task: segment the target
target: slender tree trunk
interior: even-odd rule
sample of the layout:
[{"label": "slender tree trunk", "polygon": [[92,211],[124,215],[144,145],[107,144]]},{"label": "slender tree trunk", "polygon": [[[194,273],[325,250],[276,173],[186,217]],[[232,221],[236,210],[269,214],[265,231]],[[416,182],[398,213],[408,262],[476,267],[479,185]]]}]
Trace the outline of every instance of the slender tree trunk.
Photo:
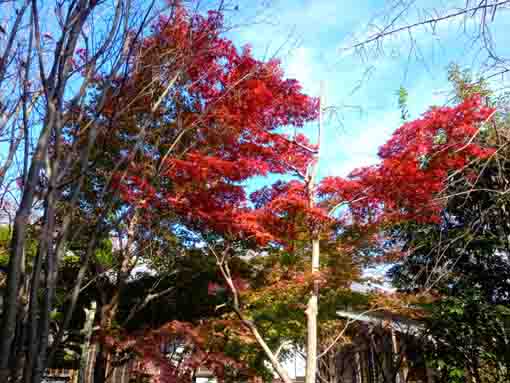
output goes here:
[{"label": "slender tree trunk", "polygon": [[393,375],[395,378],[395,383],[405,383],[401,381],[400,367],[399,358],[399,352],[398,341],[394,330],[392,328],[391,333],[392,345],[393,359],[392,357],[393,365]]},{"label": "slender tree trunk", "polygon": [[53,360],[58,347],[63,337],[64,333],[68,328],[75,310],[82,284],[85,278],[89,263],[89,260],[94,250],[97,243],[98,233],[96,229],[85,253],[80,260],[81,265],[77,275],[75,284],[72,291],[69,306],[65,313],[63,322],[56,336],[49,352],[48,363],[51,364]]},{"label": "slender tree trunk", "polygon": [[[319,289],[318,280],[315,278],[312,291],[307,306],[305,313],[307,317],[307,345],[306,350],[307,354],[306,363],[306,370],[305,383],[315,383],[317,378],[317,338],[317,324]],[[307,181],[308,185],[309,204],[312,208],[315,204],[315,183],[320,157],[320,143],[323,126],[324,86],[321,81],[320,92],[319,116],[318,143],[319,150],[309,171],[309,176]],[[320,233],[317,227],[312,234],[312,274],[317,275],[320,265]]]},{"label": "slender tree trunk", "polygon": [[245,318],[241,310],[239,298],[237,290],[233,282],[229,267],[224,254],[220,258],[211,246],[209,246],[212,252],[216,258],[219,269],[233,296],[233,309],[240,320],[250,331],[255,338],[269,360],[274,370],[283,382],[284,383],[292,383],[292,381],[287,373],[287,372],[278,359],[278,353],[280,352],[273,353],[258,330],[256,325],[252,321]]},{"label": "slender tree trunk", "polygon": [[37,250],[37,252],[32,273],[32,283],[30,291],[30,297],[28,319],[28,345],[26,355],[26,362],[24,368],[24,382],[30,382],[32,377],[32,369],[34,365],[34,360],[38,347],[37,326],[39,309],[38,294],[42,269],[42,259],[41,252]]},{"label": "slender tree trunk", "polygon": [[[306,311],[307,321],[307,345],[306,376],[306,383],[315,383],[317,372],[317,326],[318,304],[318,297],[319,293],[318,282],[314,280],[314,285],[312,293],[309,299]],[[314,239],[312,242],[312,272],[317,273],[319,266],[319,254],[320,256],[319,247],[320,243],[318,239]]]},{"label": "slender tree trunk", "polygon": [[86,319],[83,330],[84,340],[81,346],[80,365],[78,376],[78,383],[86,383],[85,379],[87,368],[89,364],[89,354],[90,342],[92,334],[93,328],[94,319],[96,312],[97,305],[95,301],[92,301],[90,309],[85,309],[85,313]]},{"label": "slender tree trunk", "polygon": [[9,374],[9,359],[11,355],[11,348],[14,338],[18,311],[18,306],[22,301],[22,297],[20,296],[25,277],[24,262],[26,236],[26,232],[32,208],[36,187],[39,177],[39,172],[43,165],[49,142],[51,132],[54,124],[56,111],[54,105],[50,103],[48,106],[48,113],[43,130],[40,135],[35,153],[29,170],[28,181],[24,188],[22,198],[14,221],[13,236],[11,244],[7,278],[7,287],[5,291],[2,321],[2,325],[0,333],[0,382],[6,382]]},{"label": "slender tree trunk", "polygon": [[51,318],[50,316],[53,309],[53,303],[55,294],[58,269],[58,261],[53,242],[53,235],[55,228],[55,215],[56,191],[53,184],[48,195],[48,210],[46,227],[45,234],[43,250],[46,252],[46,262],[45,273],[46,285],[44,291],[43,308],[41,311],[39,321],[39,345],[32,376],[32,383],[39,383],[46,368],[48,342],[50,322]]},{"label": "slender tree trunk", "polygon": [[248,327],[265,353],[269,360],[272,366],[284,383],[292,383],[292,381],[274,353],[272,352],[254,324],[250,321],[245,319],[242,315],[238,309],[236,312],[245,325]]},{"label": "slender tree trunk", "polygon": [[336,356],[336,352],[333,350],[328,353],[329,375],[329,382],[332,383],[337,383],[337,373]]},{"label": "slender tree trunk", "polygon": [[[138,222],[140,212],[137,208],[133,214],[128,227],[127,234],[128,239],[126,245],[123,249],[120,268],[117,274],[117,282],[114,294],[110,299],[108,303],[101,308],[100,329],[107,332],[112,328],[112,324],[118,312],[118,307],[128,279],[133,266],[132,264],[134,245],[136,242],[136,229]],[[106,383],[109,352],[102,344],[98,344],[98,351],[96,357],[94,369],[94,383]]]},{"label": "slender tree trunk", "polygon": [[359,351],[356,351],[355,354],[355,362],[354,371],[355,383],[362,383],[363,372],[362,369],[362,361],[361,356]]}]

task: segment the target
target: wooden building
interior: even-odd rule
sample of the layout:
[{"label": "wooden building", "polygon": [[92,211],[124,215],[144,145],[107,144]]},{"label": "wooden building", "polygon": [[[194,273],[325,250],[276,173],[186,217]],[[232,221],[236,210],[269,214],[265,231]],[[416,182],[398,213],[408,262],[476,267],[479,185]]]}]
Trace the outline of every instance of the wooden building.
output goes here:
[{"label": "wooden building", "polygon": [[348,310],[336,312],[340,316],[355,321],[356,333],[350,344],[345,345],[335,356],[337,383],[434,383],[435,371],[427,366],[424,356],[423,346],[427,341],[423,325],[416,321],[381,313],[363,314]]}]

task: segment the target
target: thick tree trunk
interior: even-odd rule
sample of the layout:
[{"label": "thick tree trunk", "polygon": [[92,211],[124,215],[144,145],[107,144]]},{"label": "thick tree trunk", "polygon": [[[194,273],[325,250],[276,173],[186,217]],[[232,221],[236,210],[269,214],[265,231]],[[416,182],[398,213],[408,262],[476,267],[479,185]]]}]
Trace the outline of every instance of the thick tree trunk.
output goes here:
[{"label": "thick tree trunk", "polygon": [[[97,350],[94,365],[94,371],[93,375],[94,379],[94,383],[105,383],[107,380],[107,371],[108,367],[109,351],[102,342],[96,342]],[[102,306],[100,310],[100,317],[99,328],[104,332],[111,330],[113,321],[117,313],[120,294],[116,293],[107,304]]]},{"label": "thick tree trunk", "polygon": [[26,362],[25,356],[27,341],[27,312],[25,307],[21,307],[17,317],[21,320],[18,320],[16,333],[15,340],[15,350],[13,353],[14,360],[11,360],[11,376],[13,382],[23,382],[23,372],[24,366]]},{"label": "thick tree trunk", "polygon": [[20,288],[23,283],[25,278],[24,267],[24,254],[25,226],[29,216],[26,214],[17,214],[15,220],[14,231],[9,260],[7,279],[7,286],[5,292],[3,301],[2,326],[0,333],[0,382],[6,382],[9,375],[9,361],[12,356],[11,351],[18,352],[15,350],[11,350],[16,332],[16,323],[20,306],[23,304],[23,293]]},{"label": "thick tree trunk", "polygon": [[97,351],[95,360],[94,364],[93,383],[106,383],[107,363],[108,355],[107,351],[104,346],[104,345],[99,343],[97,346]]}]

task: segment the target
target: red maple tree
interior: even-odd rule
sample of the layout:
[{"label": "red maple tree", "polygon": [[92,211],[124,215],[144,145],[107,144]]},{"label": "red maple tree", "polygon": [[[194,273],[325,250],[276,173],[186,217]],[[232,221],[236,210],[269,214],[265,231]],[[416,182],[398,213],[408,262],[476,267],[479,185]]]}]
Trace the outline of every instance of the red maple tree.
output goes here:
[{"label": "red maple tree", "polygon": [[[261,61],[254,58],[249,48],[237,49],[230,40],[222,37],[223,22],[221,13],[211,11],[206,15],[191,15],[179,7],[170,17],[162,17],[154,26],[152,34],[139,42],[131,64],[131,74],[127,80],[119,81],[102,109],[103,128],[98,133],[97,148],[104,146],[105,167],[96,169],[97,178],[110,174],[119,197],[118,211],[125,216],[128,223],[119,229],[127,244],[118,263],[126,266],[118,275],[127,279],[136,248],[163,227],[170,231],[174,225],[199,233],[209,233],[250,240],[253,244],[279,240],[278,234],[266,228],[266,213],[254,207],[245,192],[246,183],[254,177],[272,174],[299,174],[305,172],[313,157],[314,149],[302,134],[285,134],[285,127],[300,128],[317,117],[317,100],[304,94],[298,81],[286,78],[277,60]],[[218,351],[211,351],[204,340],[192,336],[191,325],[185,325],[186,343],[194,343],[195,352],[188,361],[190,371],[202,364],[219,371],[217,360],[229,360]],[[171,365],[162,365],[164,357],[156,346],[149,353],[146,349],[140,351],[147,366],[159,365],[155,379],[184,380],[191,377]],[[111,322],[117,310],[120,293],[116,293],[108,304],[104,306],[101,326],[104,333],[112,333]],[[154,337],[163,330],[147,330],[140,339]],[[241,279],[234,279],[235,288],[243,289],[247,284]],[[119,292],[124,282],[117,279]],[[217,289],[211,285],[211,293]]]},{"label": "red maple tree", "polygon": [[[297,81],[285,78],[277,60],[262,62],[253,57],[248,46],[239,51],[228,39],[221,37],[222,17],[218,12],[210,12],[206,17],[198,15],[190,16],[181,8],[170,18],[161,18],[154,29],[154,34],[141,43],[136,69],[130,81],[123,85],[119,96],[110,100],[108,110],[115,124],[131,124],[136,115],[156,119],[147,133],[146,148],[129,167],[116,175],[116,188],[120,190],[123,201],[133,207],[171,211],[193,226],[233,234],[244,233],[265,242],[272,237],[262,228],[253,209],[249,208],[244,190],[245,182],[254,176],[265,176],[270,173],[285,174],[305,170],[312,157],[306,138],[302,135],[288,135],[281,132],[283,126],[300,127],[317,117],[317,100],[303,94]],[[155,86],[153,94],[132,100],[128,115],[117,116],[113,107],[127,102],[130,94],[140,94],[140,88]],[[172,88],[165,95],[165,86],[172,82]],[[161,100],[156,109],[154,99]]]},{"label": "red maple tree", "polygon": [[[123,157],[131,138],[139,134],[143,125],[144,145],[126,167],[114,173],[114,185],[119,191],[124,207],[140,214],[138,226],[172,215],[174,222],[197,231],[211,231],[229,237],[255,239],[257,243],[277,242],[288,247],[305,232],[318,231],[327,232],[332,225],[365,225],[372,241],[379,240],[376,226],[405,220],[438,221],[442,203],[434,199],[444,187],[450,172],[461,170],[470,160],[489,157],[493,151],[477,144],[476,137],[481,124],[491,117],[493,110],[482,106],[479,98],[474,97],[457,106],[432,109],[421,118],[403,125],[379,151],[381,162],[377,165],[356,170],[347,178],[329,177],[322,180],[316,190],[319,202],[311,204],[307,174],[317,149],[302,135],[285,135],[280,128],[287,126],[300,127],[317,117],[317,100],[304,95],[297,81],[286,79],[276,60],[265,62],[254,59],[248,47],[240,51],[230,41],[222,37],[222,16],[214,11],[205,16],[189,15],[181,8],[169,18],[161,18],[154,28],[153,34],[140,42],[130,79],[120,84],[118,92],[110,98],[104,109],[105,120],[120,133],[113,139],[116,156]],[[248,198],[245,192],[245,183],[255,176],[266,176],[271,173],[298,176],[289,181],[279,181],[254,193]],[[342,203],[349,207],[340,219],[332,217],[330,210]],[[145,353],[156,361],[159,354]],[[113,144],[109,133],[102,138]],[[211,294],[219,287],[211,285]],[[348,244],[354,252],[356,244]]]}]

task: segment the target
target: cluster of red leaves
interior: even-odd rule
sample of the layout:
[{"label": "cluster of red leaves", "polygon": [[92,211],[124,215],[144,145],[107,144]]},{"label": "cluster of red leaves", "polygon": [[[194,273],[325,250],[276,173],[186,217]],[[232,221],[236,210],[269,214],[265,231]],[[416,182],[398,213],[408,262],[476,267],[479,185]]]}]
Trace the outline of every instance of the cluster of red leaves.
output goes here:
[{"label": "cluster of red leaves", "polygon": [[[453,107],[432,108],[419,119],[403,124],[380,149],[379,154],[381,161],[376,165],[355,170],[347,178],[325,177],[315,189],[317,200],[315,206],[311,207],[308,185],[304,182],[295,180],[287,182],[279,181],[254,193],[250,197],[262,226],[274,239],[289,243],[304,232],[308,234],[315,229],[341,225],[362,228],[364,235],[352,241],[343,241],[338,249],[343,253],[354,253],[362,241],[365,247],[385,242],[377,236],[381,225],[411,220],[418,222],[439,222],[444,200],[439,198],[448,181],[448,176],[453,172],[463,170],[472,160],[488,158],[494,152],[494,148],[482,147],[477,137],[481,125],[491,117],[495,110],[482,105],[481,97],[475,96]],[[391,249],[377,261],[396,259],[402,255],[398,249]],[[331,209],[342,204],[344,208],[338,209],[334,221],[330,216]]]},{"label": "cluster of red leaves", "polygon": [[[224,354],[221,349],[225,336],[225,331],[214,331],[217,326],[228,329],[244,342],[253,342],[252,338],[246,329],[232,321],[221,320],[202,323],[198,325],[185,322],[173,321],[156,330],[148,330],[143,333],[126,335],[116,334],[104,335],[100,337],[103,344],[109,348],[112,355],[122,355],[131,354],[131,374],[149,376],[152,383],[162,383],[191,382],[195,371],[200,367],[210,371],[221,381],[228,368],[240,371],[247,371],[247,367],[242,363]],[[177,347],[174,353],[182,355],[176,361],[169,358],[166,351],[169,346]]]},{"label": "cluster of red leaves", "polygon": [[117,173],[112,178],[112,187],[119,192],[120,198],[126,201],[130,201],[139,208],[147,208],[149,204],[155,201],[156,189],[144,178],[131,173],[129,174],[125,174]]},{"label": "cluster of red leaves", "polygon": [[309,271],[292,270],[278,271],[273,270],[272,283],[266,287],[266,291],[273,291],[276,293],[280,292],[292,286],[298,286],[305,291],[309,291],[313,284],[317,282],[321,285],[325,284],[327,282],[328,270],[324,268],[319,272],[313,273]]},{"label": "cluster of red leaves", "polygon": [[265,187],[251,194],[250,198],[256,209],[256,213],[260,222],[267,232],[275,239],[288,244],[295,240],[308,236],[310,232],[334,222],[329,216],[327,210],[320,206],[311,206],[310,201],[310,191],[305,182],[295,180],[287,182],[278,181],[271,186]]},{"label": "cluster of red leaves", "polygon": [[433,108],[419,119],[406,123],[396,130],[388,142],[379,149],[380,164],[355,170],[345,179],[331,177],[324,179],[319,188],[319,196],[333,200],[356,201],[351,203],[351,211],[366,222],[397,222],[410,219],[419,222],[437,222],[442,205],[436,198],[445,187],[448,175],[463,168],[473,159],[484,159],[494,153],[494,149],[480,146],[476,139],[480,126],[490,118],[495,110],[483,106],[480,97],[475,96],[454,107]]},{"label": "cluster of red leaves", "polygon": [[[305,123],[317,117],[318,101],[302,93],[299,82],[284,77],[278,61],[263,62],[254,58],[247,46],[240,52],[230,40],[222,37],[222,15],[216,12],[209,12],[207,16],[197,15],[189,16],[184,9],[178,8],[170,18],[162,17],[154,27],[153,34],[140,44],[140,49],[132,78],[124,84],[119,96],[108,101],[105,114],[112,118],[116,109],[129,100],[130,110],[139,114],[148,113],[155,100],[137,96],[144,84],[154,83],[154,70],[161,81],[161,87],[177,78],[170,93],[172,101],[161,102],[155,116],[166,116],[169,111],[179,108],[175,129],[183,129],[172,132],[176,141],[189,142],[190,146],[182,147],[177,143],[172,154],[146,150],[139,159],[140,163],[155,163],[158,167],[141,172],[138,166],[131,166],[126,176],[118,176],[123,181],[115,183],[125,203],[143,208],[150,206],[169,211],[196,226],[215,230],[224,233],[255,237],[260,243],[274,239],[270,231],[263,229],[259,213],[249,208],[242,183],[253,177],[276,173],[304,172],[312,159],[312,147],[303,135],[289,136],[277,131],[283,126],[301,127]],[[112,126],[124,123],[123,116],[117,116]],[[173,60],[168,62],[169,51]]]},{"label": "cluster of red leaves", "polygon": [[[476,139],[480,126],[492,115],[493,110],[482,105],[479,97],[473,97],[454,107],[433,108],[419,119],[405,124],[397,129],[389,141],[379,151],[381,162],[376,165],[356,170],[346,179],[335,177],[327,177],[318,185],[317,192],[320,202],[314,207],[310,206],[309,191],[305,182],[294,180],[287,182],[281,181],[252,193],[250,198],[255,210],[245,210],[237,217],[242,217],[268,239],[273,239],[288,243],[316,227],[334,223],[327,213],[329,208],[345,201],[350,220],[341,220],[345,224],[362,225],[366,233],[372,233],[371,239],[364,235],[363,241],[375,244],[380,240],[377,236],[377,227],[382,224],[413,220],[420,222],[438,222],[442,204],[437,198],[446,185],[448,175],[463,168],[473,159],[484,159],[493,153],[494,149],[480,146]],[[360,241],[343,241],[341,251],[354,252]],[[397,248],[384,255],[384,260],[397,258],[401,256]],[[214,165],[210,171],[215,171]]]}]

